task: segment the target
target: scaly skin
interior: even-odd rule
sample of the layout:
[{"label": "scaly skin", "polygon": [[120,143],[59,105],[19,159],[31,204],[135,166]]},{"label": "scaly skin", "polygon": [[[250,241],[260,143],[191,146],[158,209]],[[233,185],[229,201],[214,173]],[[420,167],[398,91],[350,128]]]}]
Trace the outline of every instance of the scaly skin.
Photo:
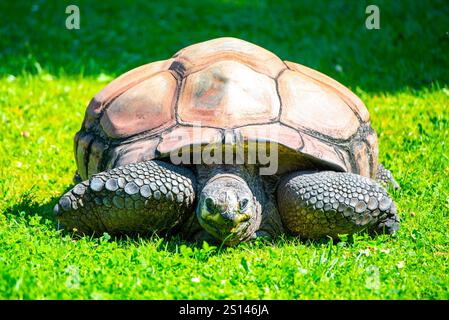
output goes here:
[{"label": "scaly skin", "polygon": [[400,187],[393,177],[392,173],[381,164],[379,164],[377,168],[376,175],[375,179],[379,182],[385,187],[387,188],[389,186],[393,187],[393,189],[399,189]]},{"label": "scaly skin", "polygon": [[131,164],[94,175],[89,180],[78,184],[60,199],[54,210],[56,217],[64,229],[71,230],[75,229],[82,233],[87,234],[107,232],[111,234],[146,234],[168,230],[183,222],[192,211],[195,197],[196,178],[188,169],[159,161],[147,161],[142,163]]},{"label": "scaly skin", "polygon": [[327,236],[338,239],[338,234],[350,234],[365,229],[392,234],[398,229],[399,221],[394,203],[384,188],[373,180],[356,174],[327,171],[312,173],[296,172],[285,177],[279,183],[277,195],[279,209],[285,228],[293,234],[312,239],[317,239]]},{"label": "scaly skin", "polygon": [[[294,172],[282,177],[276,187],[260,176],[255,166],[232,166],[225,165],[197,166],[194,173],[186,168],[155,160],[127,165],[94,175],[87,181],[81,182],[63,196],[55,207],[55,215],[63,228],[87,234],[107,232],[111,234],[150,234],[175,229],[188,238],[199,240],[213,238],[230,246],[260,236],[272,238],[286,232],[306,238],[316,239],[328,236],[335,238],[340,234],[350,234],[365,229],[375,233],[393,233],[398,229],[399,221],[395,205],[384,188],[374,180],[354,174],[329,171],[313,172]],[[390,173],[387,181],[393,181]],[[379,172],[388,172],[382,167]]]}]

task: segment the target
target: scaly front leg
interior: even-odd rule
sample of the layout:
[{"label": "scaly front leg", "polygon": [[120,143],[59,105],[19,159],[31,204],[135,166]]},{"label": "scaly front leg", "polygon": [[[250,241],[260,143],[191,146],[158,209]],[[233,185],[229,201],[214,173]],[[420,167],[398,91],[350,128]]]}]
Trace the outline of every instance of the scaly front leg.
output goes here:
[{"label": "scaly front leg", "polygon": [[307,238],[316,239],[328,236],[335,238],[340,234],[350,234],[365,229],[379,233],[384,232],[392,235],[399,227],[399,218],[396,213],[396,207],[386,190],[373,180],[356,174],[325,171],[326,172],[308,173],[296,172],[281,179],[277,192],[277,197],[279,209],[285,227],[293,234]]},{"label": "scaly front leg", "polygon": [[64,195],[60,199],[54,210],[57,219],[65,229],[70,230],[76,229],[82,233],[87,234],[107,232],[111,234],[145,234],[167,230],[183,222],[194,210],[195,188],[196,184],[194,175],[188,169],[159,161],[146,161],[141,163],[131,164],[94,175],[87,181],[81,182]]}]

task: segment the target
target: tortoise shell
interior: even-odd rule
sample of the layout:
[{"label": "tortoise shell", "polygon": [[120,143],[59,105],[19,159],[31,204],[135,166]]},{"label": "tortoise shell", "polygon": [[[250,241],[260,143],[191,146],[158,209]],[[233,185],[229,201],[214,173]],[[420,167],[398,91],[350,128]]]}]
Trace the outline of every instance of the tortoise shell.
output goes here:
[{"label": "tortoise shell", "polygon": [[[166,157],[171,152],[185,146],[202,146],[209,143],[231,143],[242,140],[246,145],[252,142],[261,140],[275,142],[280,148],[280,172],[296,168],[321,167],[373,177],[377,166],[377,137],[369,122],[369,113],[361,100],[343,85],[319,72],[299,64],[282,60],[270,51],[245,41],[233,38],[220,38],[188,46],[176,53],[171,59],[150,63],[131,70],[112,81],[93,98],[88,105],[82,127],[75,137],[75,155],[79,173],[83,179],[104,170],[134,162]],[[201,135],[193,134],[194,129],[201,130]]]}]

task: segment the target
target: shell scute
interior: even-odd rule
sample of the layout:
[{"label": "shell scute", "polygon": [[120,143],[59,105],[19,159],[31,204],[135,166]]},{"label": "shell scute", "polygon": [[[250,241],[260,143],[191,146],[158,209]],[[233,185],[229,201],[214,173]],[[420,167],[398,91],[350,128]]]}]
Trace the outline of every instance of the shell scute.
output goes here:
[{"label": "shell scute", "polygon": [[301,136],[298,131],[283,125],[279,123],[271,123],[273,124],[252,125],[246,126],[239,128],[234,129],[236,135],[243,137],[239,140],[247,142],[259,142],[263,141],[272,142],[276,142],[294,150],[300,150],[303,146],[303,142]]},{"label": "shell scute", "polygon": [[137,84],[149,78],[160,71],[167,70],[172,63],[172,59],[167,60],[158,61],[143,65],[133,69],[123,74],[112,81],[93,97],[87,108],[83,125],[85,129],[90,129],[95,122],[96,119],[101,115],[103,111],[109,104],[112,101],[123,93]]},{"label": "shell scute", "polygon": [[360,125],[356,116],[353,112],[340,97],[336,94],[311,81],[299,73],[287,70],[278,78],[279,88],[283,108],[280,121],[298,129],[310,130],[335,138],[345,140],[355,133]]},{"label": "shell scute", "polygon": [[221,131],[217,129],[204,127],[182,126],[177,126],[177,127],[167,131],[162,134],[162,140],[158,147],[158,151],[161,155],[166,156],[173,152],[181,150],[184,147],[196,147],[200,148],[202,145],[218,143],[222,141],[222,135]]},{"label": "shell scute", "polygon": [[167,127],[174,123],[174,102],[176,97],[177,87],[177,82],[170,72],[161,72],[131,88],[121,95],[109,105],[100,121],[101,127],[108,136],[115,139],[128,137],[135,134],[161,127]]},{"label": "shell scute", "polygon": [[292,70],[294,70],[307,76],[311,79],[319,82],[322,86],[327,87],[332,90],[344,100],[348,105],[360,118],[364,122],[368,122],[370,118],[369,113],[366,107],[362,101],[350,90],[348,88],[337,81],[322,73],[316,70],[312,69],[300,64],[287,61],[284,61],[287,66]]},{"label": "shell scute", "polygon": [[173,57],[177,61],[183,64],[187,74],[193,73],[204,68],[212,63],[223,60],[229,60],[241,62],[256,71],[267,75],[274,78],[283,70],[287,68],[280,58],[271,52],[261,47],[246,41],[230,37],[224,37],[203,42],[192,45],[178,51]]},{"label": "shell scute", "polygon": [[221,61],[211,65],[205,69],[188,76],[180,96],[178,107],[178,114],[181,122],[192,124],[199,123],[204,126],[209,126],[219,128],[231,128],[254,123],[266,122],[274,119],[278,116],[280,105],[274,80],[262,74],[256,72],[241,63],[234,61]]}]

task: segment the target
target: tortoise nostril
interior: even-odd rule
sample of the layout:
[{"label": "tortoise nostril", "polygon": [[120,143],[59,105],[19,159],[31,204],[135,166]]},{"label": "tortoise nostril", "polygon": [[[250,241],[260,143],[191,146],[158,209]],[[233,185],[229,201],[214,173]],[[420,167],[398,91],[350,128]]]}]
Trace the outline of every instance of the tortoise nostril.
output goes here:
[{"label": "tortoise nostril", "polygon": [[206,206],[209,211],[213,211],[215,208],[215,204],[213,199],[209,197],[207,197],[205,201]]},{"label": "tortoise nostril", "polygon": [[247,209],[249,203],[249,199],[245,198],[244,197],[241,201],[240,199],[240,211],[241,213]]}]

